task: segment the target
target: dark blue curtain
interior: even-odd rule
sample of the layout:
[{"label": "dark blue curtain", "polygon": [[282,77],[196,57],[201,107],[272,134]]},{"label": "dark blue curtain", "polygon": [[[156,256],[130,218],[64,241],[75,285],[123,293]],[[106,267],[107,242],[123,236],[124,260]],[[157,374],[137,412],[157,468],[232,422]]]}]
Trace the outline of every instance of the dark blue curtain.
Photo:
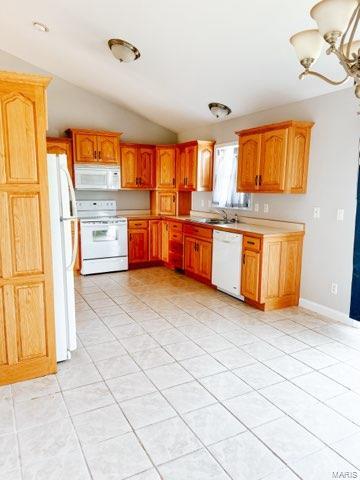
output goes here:
[{"label": "dark blue curtain", "polygon": [[359,169],[358,183],[357,196],[357,211],[356,215],[355,238],[354,248],[353,265],[352,293],[351,299],[350,318],[360,321],[360,166]]}]

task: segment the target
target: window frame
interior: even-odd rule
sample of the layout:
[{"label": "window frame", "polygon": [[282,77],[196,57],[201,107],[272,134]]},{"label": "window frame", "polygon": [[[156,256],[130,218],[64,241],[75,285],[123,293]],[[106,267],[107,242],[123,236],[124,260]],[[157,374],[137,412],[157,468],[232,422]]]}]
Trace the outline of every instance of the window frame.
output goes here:
[{"label": "window frame", "polygon": [[217,148],[221,148],[231,146],[235,147],[239,147],[238,142],[234,141],[231,142],[217,143],[214,146],[214,167],[213,186],[211,204],[211,208],[221,210],[219,209],[234,210],[252,211],[253,207],[253,194],[249,192],[236,192],[239,193],[243,193],[249,195],[249,204],[247,208],[246,206],[240,207],[221,207],[213,203],[213,195],[215,184],[215,177],[216,177],[215,173],[216,151]]}]

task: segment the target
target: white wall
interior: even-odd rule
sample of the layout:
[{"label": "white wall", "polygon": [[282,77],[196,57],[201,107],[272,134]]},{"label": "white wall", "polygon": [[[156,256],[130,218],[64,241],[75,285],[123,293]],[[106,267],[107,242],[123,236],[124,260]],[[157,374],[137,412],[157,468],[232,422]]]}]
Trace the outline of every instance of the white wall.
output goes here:
[{"label": "white wall", "polygon": [[[348,315],[350,303],[353,246],[355,221],[357,170],[357,149],[360,129],[357,114],[359,106],[351,88],[327,95],[211,125],[183,132],[179,136],[179,141],[194,139],[213,139],[220,143],[236,141],[238,137],[233,133],[237,130],[289,119],[310,120],[315,122],[312,135],[307,195],[295,195],[255,194],[253,200],[260,204],[259,214],[253,211],[245,214],[251,216],[306,222],[306,233],[304,247],[301,295],[305,299],[344,313]],[[193,193],[193,210],[208,210],[208,203],[211,198],[211,193]],[[344,222],[336,222],[338,208],[346,209]],[[321,219],[313,220],[313,207],[321,207]],[[338,283],[338,296],[330,295],[331,282]],[[263,203],[268,203],[270,207],[269,214],[263,214]]]},{"label": "white wall", "polygon": [[[63,136],[66,129],[70,127],[110,130],[123,132],[121,139],[127,141],[150,143],[175,143],[178,135],[163,127],[158,125],[135,113],[125,109],[53,75],[38,68],[20,59],[0,50],[0,70],[5,70],[29,73],[37,73],[54,76],[47,90],[48,116],[48,136]],[[150,209],[150,204],[149,192],[115,192],[111,198],[117,200],[120,209]],[[77,198],[82,199],[111,199],[108,192],[99,192],[95,194],[91,192],[77,192]]]}]

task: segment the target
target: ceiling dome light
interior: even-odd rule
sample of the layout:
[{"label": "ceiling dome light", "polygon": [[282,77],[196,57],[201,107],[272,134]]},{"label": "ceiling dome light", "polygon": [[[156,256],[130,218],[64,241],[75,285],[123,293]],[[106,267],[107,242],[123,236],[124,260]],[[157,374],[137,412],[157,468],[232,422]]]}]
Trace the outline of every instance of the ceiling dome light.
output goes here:
[{"label": "ceiling dome light", "polygon": [[33,27],[39,31],[44,32],[49,32],[49,28],[45,24],[35,21],[33,23]]},{"label": "ceiling dome light", "polygon": [[223,104],[214,102],[213,103],[209,103],[209,105],[208,106],[211,112],[217,119],[221,119],[226,117],[227,116],[231,113],[231,109],[227,106]]},{"label": "ceiling dome light", "polygon": [[122,62],[126,62],[126,63],[137,60],[140,56],[140,52],[136,47],[129,43],[123,40],[119,39],[111,39],[108,41],[108,45],[115,58]]}]

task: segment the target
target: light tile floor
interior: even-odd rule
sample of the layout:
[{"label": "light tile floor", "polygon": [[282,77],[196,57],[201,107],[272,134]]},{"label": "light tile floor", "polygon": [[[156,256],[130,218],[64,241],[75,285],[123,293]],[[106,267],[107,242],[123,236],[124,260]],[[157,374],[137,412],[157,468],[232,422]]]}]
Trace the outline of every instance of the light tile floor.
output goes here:
[{"label": "light tile floor", "polygon": [[160,480],[270,480],[317,479],[350,478],[351,472],[360,472],[360,330],[339,324],[296,307],[263,314],[230,297],[164,268],[153,268],[135,271],[76,278],[76,300],[79,346],[71,361],[60,364],[57,375],[0,388],[0,479],[13,480]]}]

